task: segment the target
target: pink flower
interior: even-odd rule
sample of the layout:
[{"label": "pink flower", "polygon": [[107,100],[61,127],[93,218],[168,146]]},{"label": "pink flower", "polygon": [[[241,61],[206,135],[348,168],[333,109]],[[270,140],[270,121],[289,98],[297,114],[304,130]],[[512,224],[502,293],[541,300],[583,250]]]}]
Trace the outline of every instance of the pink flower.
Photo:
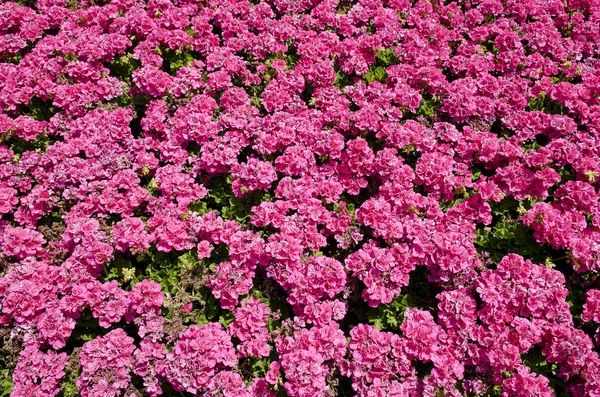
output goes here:
[{"label": "pink flower", "polygon": [[61,390],[60,383],[66,374],[65,367],[68,361],[68,357],[66,353],[57,353],[51,350],[46,353],[44,353],[35,346],[29,345],[20,352],[17,365],[12,375],[13,385],[11,395],[21,397],[36,395],[45,395],[51,397],[56,396]]},{"label": "pink flower", "polygon": [[218,323],[210,323],[203,326],[193,326],[180,334],[179,339],[172,352],[167,354],[161,373],[177,390],[184,390],[190,393],[196,393],[201,392],[210,385],[213,378],[222,368],[232,368],[237,361],[234,347],[229,336]]},{"label": "pink flower", "polygon": [[122,329],[116,329],[83,345],[80,357],[80,363],[82,367],[82,371],[76,383],[83,397],[92,397],[104,395],[118,395],[130,385],[131,379],[130,372],[132,368],[132,354],[135,348],[133,344],[133,338],[129,337]]}]

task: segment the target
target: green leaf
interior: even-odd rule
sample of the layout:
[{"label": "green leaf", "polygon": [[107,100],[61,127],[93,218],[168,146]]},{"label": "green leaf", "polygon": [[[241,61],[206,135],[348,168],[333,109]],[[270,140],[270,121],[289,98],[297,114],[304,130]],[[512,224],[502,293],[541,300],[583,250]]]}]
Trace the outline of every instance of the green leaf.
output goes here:
[{"label": "green leaf", "polygon": [[7,369],[0,371],[0,397],[6,397],[10,396],[13,387],[13,383],[8,370]]},{"label": "green leaf", "polygon": [[390,48],[383,48],[379,50],[378,49],[376,56],[376,58],[377,62],[383,66],[388,66],[396,64],[399,62],[398,58],[395,53],[394,49]]},{"label": "green leaf", "polygon": [[342,90],[345,87],[349,85],[353,84],[353,80],[351,76],[340,69],[339,68],[336,72],[336,76],[333,84]]},{"label": "green leaf", "polygon": [[226,312],[219,316],[219,323],[223,325],[226,328],[230,323],[234,321],[235,317],[234,318],[234,313],[230,311],[226,311]]},{"label": "green leaf", "polygon": [[383,320],[377,317],[373,317],[375,318],[369,318],[369,323],[370,321],[372,325],[379,330],[383,330],[385,327]]},{"label": "green leaf", "polygon": [[378,81],[382,82],[382,83],[386,81],[387,77],[387,72],[385,67],[383,66],[379,66],[374,68],[368,72],[364,75],[365,79],[370,83],[377,80]]},{"label": "green leaf", "polygon": [[420,106],[417,110],[417,115],[427,117],[431,117],[437,112],[437,108],[439,107],[441,103],[439,101],[436,97],[428,98],[422,98]]},{"label": "green leaf", "polygon": [[383,329],[398,330],[400,325],[404,320],[404,314],[407,307],[409,307],[409,295],[401,295],[396,297],[393,301],[388,304],[382,304],[375,308],[369,308],[366,313],[366,317],[367,321],[377,328],[381,330]]},{"label": "green leaf", "polygon": [[202,216],[209,212],[208,206],[206,202],[204,200],[200,199],[195,201],[188,206],[188,208],[190,211],[198,213],[198,215]]},{"label": "green leaf", "polygon": [[74,384],[69,382],[64,384],[64,387],[59,396],[68,397],[74,397],[79,396],[79,392],[77,386]]},{"label": "green leaf", "polygon": [[270,362],[269,358],[261,358],[263,359],[256,360],[251,366],[253,374],[256,377],[264,377],[270,368]]},{"label": "green leaf", "polygon": [[355,215],[355,205],[351,203],[348,203],[346,207],[347,212],[353,215]]},{"label": "green leaf", "polygon": [[219,308],[219,303],[213,295],[210,295],[206,303],[205,309],[204,310],[204,314],[205,318],[209,321],[214,321],[218,315],[220,309]]},{"label": "green leaf", "polygon": [[197,260],[195,256],[189,251],[179,256],[178,259],[181,264],[186,265],[191,265],[197,262]]}]

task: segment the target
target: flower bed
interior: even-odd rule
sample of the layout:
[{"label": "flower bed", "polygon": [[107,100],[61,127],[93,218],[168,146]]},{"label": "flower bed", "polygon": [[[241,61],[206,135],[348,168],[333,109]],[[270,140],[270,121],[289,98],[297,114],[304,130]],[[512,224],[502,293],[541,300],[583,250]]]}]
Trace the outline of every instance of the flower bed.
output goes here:
[{"label": "flower bed", "polygon": [[25,0],[0,4],[0,396],[96,397],[119,396],[225,396],[230,397],[409,396],[600,396],[600,3],[595,0],[362,0],[358,1],[314,0],[98,0]]}]

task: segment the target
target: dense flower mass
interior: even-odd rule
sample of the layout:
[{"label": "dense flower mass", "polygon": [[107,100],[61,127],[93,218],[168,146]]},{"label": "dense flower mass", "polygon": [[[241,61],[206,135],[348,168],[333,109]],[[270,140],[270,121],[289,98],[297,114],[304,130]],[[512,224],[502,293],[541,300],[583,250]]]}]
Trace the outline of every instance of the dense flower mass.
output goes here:
[{"label": "dense flower mass", "polygon": [[493,397],[600,396],[600,0],[23,0],[0,2],[0,395],[81,397],[188,395],[242,397],[397,397],[484,396]]}]

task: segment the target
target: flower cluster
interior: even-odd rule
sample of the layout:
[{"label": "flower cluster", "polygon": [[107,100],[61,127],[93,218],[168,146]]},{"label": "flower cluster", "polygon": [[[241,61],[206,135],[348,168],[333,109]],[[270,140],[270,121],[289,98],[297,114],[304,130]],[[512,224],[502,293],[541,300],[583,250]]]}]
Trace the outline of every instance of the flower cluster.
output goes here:
[{"label": "flower cluster", "polygon": [[135,349],[133,338],[129,337],[122,329],[117,329],[105,335],[84,344],[81,351],[80,360],[82,371],[77,381],[77,385],[83,397],[116,396],[120,395],[128,388],[131,381],[132,355]]},{"label": "flower cluster", "polygon": [[171,0],[0,1],[0,341],[0,385],[12,384],[11,395],[156,396],[177,392],[215,396],[457,396],[600,396],[600,3],[596,0]]},{"label": "flower cluster", "polygon": [[267,342],[270,338],[269,331],[266,326],[270,316],[270,308],[255,298],[250,298],[241,304],[235,311],[235,320],[228,326],[228,333],[233,337],[238,339],[242,342],[237,346],[238,356],[243,357],[248,356],[261,357],[265,357],[269,356],[271,348]]},{"label": "flower cluster", "polygon": [[67,354],[63,352],[59,353],[52,351],[45,353],[41,351],[36,347],[31,345],[24,348],[19,355],[19,361],[15,369],[13,377],[14,383],[11,395],[21,397],[37,395],[42,395],[52,397],[56,396],[60,391],[59,384],[66,373],[65,368],[67,361]]},{"label": "flower cluster", "polygon": [[179,339],[172,352],[168,353],[162,364],[161,373],[173,386],[177,390],[195,394],[205,389],[213,381],[215,376],[222,369],[234,367],[237,361],[235,350],[230,337],[222,328],[221,324],[211,323],[204,326],[192,326],[180,335]]}]

